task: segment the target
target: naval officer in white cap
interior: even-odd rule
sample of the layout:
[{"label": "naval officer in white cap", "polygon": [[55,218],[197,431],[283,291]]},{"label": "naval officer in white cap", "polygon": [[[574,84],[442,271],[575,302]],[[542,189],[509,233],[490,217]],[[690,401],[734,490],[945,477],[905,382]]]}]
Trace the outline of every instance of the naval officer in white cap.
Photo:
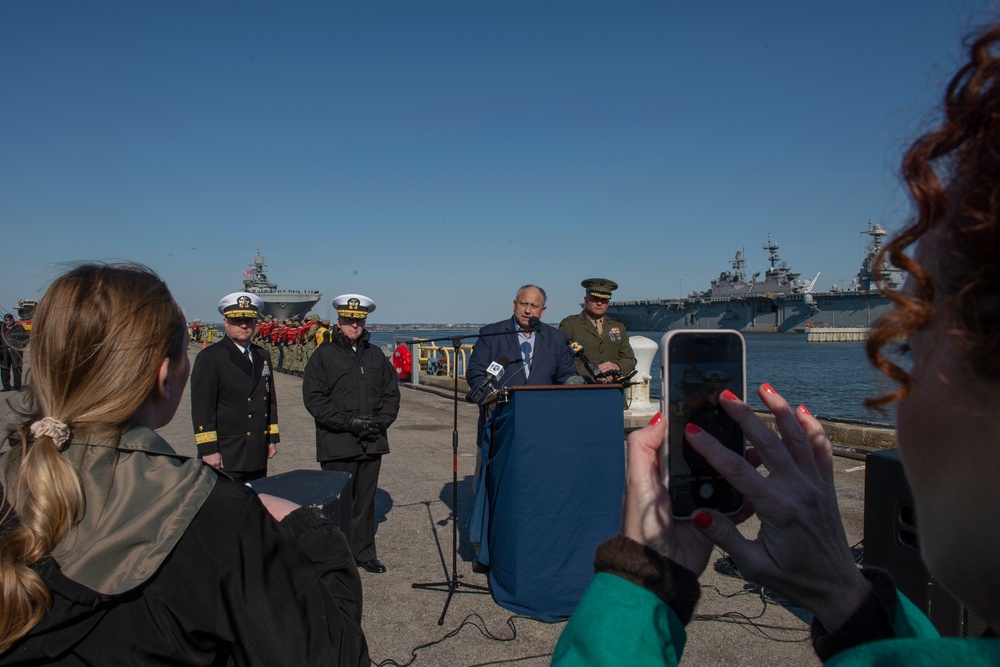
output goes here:
[{"label": "naval officer in white cap", "polygon": [[315,421],[317,458],[324,470],[350,472],[354,502],[351,530],[351,547],[358,566],[372,573],[384,573],[386,569],[377,556],[374,538],[374,502],[382,456],[389,452],[386,430],[398,414],[400,395],[395,372],[378,345],[369,344],[369,333],[364,327],[368,316],[376,307],[371,298],[358,294],[343,294],[331,302],[338,313],[337,327],[332,333],[332,341],[317,347],[307,363],[303,377],[303,402]]},{"label": "naval officer in white cap", "polygon": [[276,455],[279,436],[276,394],[273,382],[273,363],[267,350],[254,344],[252,340],[263,303],[258,296],[245,292],[236,292],[221,298],[218,308],[224,319],[225,337],[198,353],[191,373],[191,411],[198,454],[205,463],[240,482],[246,482],[266,476],[268,460]]}]

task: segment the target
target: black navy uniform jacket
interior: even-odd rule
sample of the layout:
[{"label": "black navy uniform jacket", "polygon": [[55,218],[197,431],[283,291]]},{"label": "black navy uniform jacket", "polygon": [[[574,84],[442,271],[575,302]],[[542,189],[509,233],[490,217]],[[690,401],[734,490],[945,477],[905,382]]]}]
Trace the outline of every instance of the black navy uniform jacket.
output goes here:
[{"label": "black navy uniform jacket", "polygon": [[273,366],[270,355],[266,349],[251,343],[252,367],[233,340],[227,336],[220,341],[206,348],[197,355],[191,375],[191,412],[199,457],[221,451],[224,469],[246,473],[266,469],[269,444],[279,442],[277,406],[273,382]]}]

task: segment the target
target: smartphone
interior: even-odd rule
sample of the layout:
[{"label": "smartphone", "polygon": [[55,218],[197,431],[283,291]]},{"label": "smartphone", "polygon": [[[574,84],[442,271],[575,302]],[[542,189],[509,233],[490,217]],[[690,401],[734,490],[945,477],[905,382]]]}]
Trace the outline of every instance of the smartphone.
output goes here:
[{"label": "smartphone", "polygon": [[745,401],[745,341],[740,333],[732,330],[685,330],[667,332],[661,339],[661,413],[668,422],[660,459],[661,475],[669,490],[674,518],[688,519],[696,508],[707,507],[726,514],[734,514],[742,508],[743,498],[707,461],[690,446],[685,437],[685,424],[692,423],[714,436],[725,446],[741,456],[745,456],[745,437],[739,425],[721,408],[719,395],[726,389]]}]

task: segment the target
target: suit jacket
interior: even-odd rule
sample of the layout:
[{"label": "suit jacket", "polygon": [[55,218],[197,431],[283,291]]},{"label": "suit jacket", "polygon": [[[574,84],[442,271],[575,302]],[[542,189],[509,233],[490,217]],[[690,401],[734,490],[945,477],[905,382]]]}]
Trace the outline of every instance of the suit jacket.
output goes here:
[{"label": "suit jacket", "polygon": [[[603,335],[599,336],[596,327],[583,310],[581,313],[564,318],[559,326],[559,330],[569,338],[581,343],[585,356],[597,366],[608,360],[619,365],[622,375],[626,375],[636,368],[636,359],[632,349],[623,323],[608,316],[604,317]],[[590,376],[581,360],[576,359],[577,370],[581,375]]]},{"label": "suit jacket", "polygon": [[251,472],[266,469],[268,445],[279,441],[277,406],[273,382],[273,364],[267,349],[251,343],[252,367],[230,337],[226,336],[221,341],[206,348],[197,355],[191,375],[191,412],[199,457],[221,451],[225,471]]},{"label": "suit jacket", "polygon": [[[532,335],[537,336],[533,353],[530,375],[526,380],[515,319],[512,317],[506,320],[485,326],[480,331],[480,338],[475,344],[468,363],[466,379],[471,389],[477,387],[487,378],[486,370],[490,363],[504,356],[510,361],[503,375],[497,383],[498,387],[511,387],[525,385],[543,385],[564,384],[568,378],[577,374],[575,364],[566,344],[566,336],[550,325],[542,323],[542,331]],[[489,335],[502,332],[506,335]]]}]

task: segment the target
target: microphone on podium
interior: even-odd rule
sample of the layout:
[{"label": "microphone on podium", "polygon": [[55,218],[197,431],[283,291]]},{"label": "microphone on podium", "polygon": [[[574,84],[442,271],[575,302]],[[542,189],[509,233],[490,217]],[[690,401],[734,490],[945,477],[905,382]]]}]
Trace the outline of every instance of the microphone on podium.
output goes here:
[{"label": "microphone on podium", "polygon": [[593,378],[597,379],[600,374],[598,367],[584,354],[582,344],[575,340],[567,339],[566,343],[572,355],[580,360]]},{"label": "microphone on podium", "polygon": [[504,375],[505,369],[510,362],[506,356],[501,355],[497,360],[491,362],[486,370],[487,376],[485,380],[477,387],[469,391],[466,395],[466,400],[470,403],[476,403],[481,399],[487,388],[493,389],[493,383],[498,380]]}]

